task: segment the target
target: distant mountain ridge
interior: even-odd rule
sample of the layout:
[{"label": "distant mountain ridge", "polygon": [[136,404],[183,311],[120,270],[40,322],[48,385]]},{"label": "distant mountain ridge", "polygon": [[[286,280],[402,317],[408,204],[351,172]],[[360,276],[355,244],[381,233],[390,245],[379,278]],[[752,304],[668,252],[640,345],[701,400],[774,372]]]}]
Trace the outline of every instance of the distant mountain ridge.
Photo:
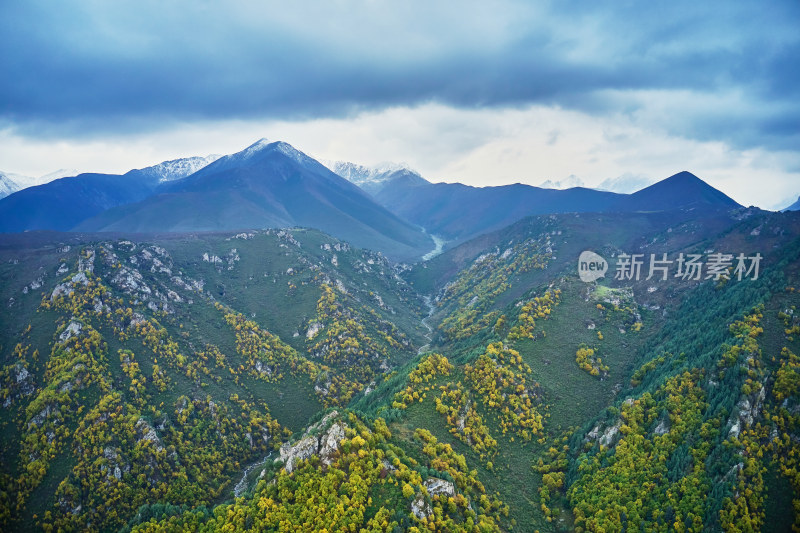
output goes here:
[{"label": "distant mountain ridge", "polygon": [[[434,249],[431,234],[446,242],[448,247],[511,224],[529,215],[592,212],[645,212],[690,209],[724,210],[740,207],[738,203],[688,172],[682,172],[629,195],[580,187],[550,189],[521,184],[484,187],[474,187],[456,183],[431,183],[406,165],[384,164],[373,168],[346,162],[327,162],[327,166],[286,143],[261,139],[238,153],[222,156],[193,157],[168,161],[121,175],[85,174],[14,192],[0,201],[0,232],[19,232],[29,230],[155,232],[191,232],[303,226],[317,228],[356,245],[386,253],[396,259],[414,260]],[[9,191],[15,184],[0,182]]]},{"label": "distant mountain ridge", "polygon": [[60,178],[79,175],[78,171],[71,169],[59,169],[59,170],[37,177],[33,177],[19,174],[4,172],[0,171],[0,199],[23,189],[34,186],[48,183]]},{"label": "distant mountain ridge", "polygon": [[[49,230],[68,231],[85,220],[110,208],[142,200],[154,192],[162,182],[183,178],[197,168],[205,166],[207,158],[196,157],[169,161],[149,167],[132,170],[123,175],[91,173],[80,174],[75,177],[71,171],[62,170],[43,176],[41,180],[51,180],[44,183],[19,188],[4,198],[0,198],[0,232],[17,232],[33,230]],[[68,177],[56,177],[65,173]]]},{"label": "distant mountain ridge", "polygon": [[683,171],[676,174],[627,196],[617,205],[611,208],[626,211],[662,211],[671,209],[697,207],[701,206],[731,208],[742,207],[737,202],[720,191],[712,187],[693,174],[687,171]]},{"label": "distant mountain ridge", "polygon": [[342,161],[325,162],[325,166],[337,174],[371,194],[377,193],[388,184],[400,179],[419,184],[429,183],[421,175],[404,164],[386,163],[373,167],[369,167]]},{"label": "distant mountain ridge", "polygon": [[220,155],[210,155],[205,157],[193,157],[177,159],[163,162],[140,170],[143,175],[150,177],[161,183],[177,180],[188,176],[194,173],[220,158]]},{"label": "distant mountain ridge", "polygon": [[[521,184],[480,187],[474,187],[456,183],[431,183],[412,171],[405,169],[382,173],[376,170],[347,163],[338,163],[334,168],[368,192],[382,205],[397,215],[453,243],[462,242],[480,234],[499,229],[530,215],[576,212],[610,212],[663,211],[694,207],[721,209],[742,207],[725,194],[710,186],[689,172],[682,172],[631,194],[623,194],[583,187],[557,188],[544,188]],[[579,183],[577,177],[572,182]]]},{"label": "distant mountain ridge", "polygon": [[298,226],[319,228],[330,234],[359,246],[381,251],[397,259],[410,259],[421,255],[433,248],[433,242],[421,229],[402,220],[378,204],[364,191],[331,171],[320,163],[286,143],[262,139],[238,153],[222,157],[188,177],[161,185],[155,194],[137,203],[113,208],[77,225],[76,229],[82,231],[126,231],[147,232],[162,231],[179,232]]}]

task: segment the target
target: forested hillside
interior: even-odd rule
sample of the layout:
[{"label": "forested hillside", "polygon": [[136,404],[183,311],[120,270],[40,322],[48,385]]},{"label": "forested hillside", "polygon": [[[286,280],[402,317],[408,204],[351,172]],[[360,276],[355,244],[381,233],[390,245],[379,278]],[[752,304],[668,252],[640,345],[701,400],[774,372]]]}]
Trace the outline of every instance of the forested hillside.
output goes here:
[{"label": "forested hillside", "polygon": [[[800,278],[800,218],[795,214],[739,209],[732,211],[558,215],[529,218],[414,265],[397,264],[316,231],[303,229],[160,236],[54,234],[4,240],[0,254],[0,332],[2,524],[8,530],[185,531],[203,530],[452,531],[785,531],[800,527],[800,478],[797,465],[800,416]],[[615,268],[629,254],[708,257],[713,253],[760,255],[759,267],[737,276],[735,261],[715,275],[694,277],[648,272],[646,261],[640,278],[616,279]],[[612,263],[605,277],[587,284],[579,279],[576,260],[582,250],[592,250]]]}]

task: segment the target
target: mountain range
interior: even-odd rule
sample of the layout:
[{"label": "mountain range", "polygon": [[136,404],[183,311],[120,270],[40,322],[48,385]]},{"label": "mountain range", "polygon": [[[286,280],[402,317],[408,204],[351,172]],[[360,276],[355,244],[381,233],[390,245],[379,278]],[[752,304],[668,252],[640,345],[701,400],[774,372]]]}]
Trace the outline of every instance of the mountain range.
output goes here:
[{"label": "mountain range", "polygon": [[76,230],[87,231],[184,232],[276,227],[317,227],[359,246],[391,252],[395,258],[410,259],[431,248],[433,242],[421,230],[400,219],[376,203],[363,191],[313,159],[285,143],[261,140],[241,152],[221,158],[188,177],[162,186],[151,196],[140,202],[110,209],[77,225]]},{"label": "mountain range", "polygon": [[[679,173],[629,195],[580,187],[558,190],[520,184],[474,187],[456,183],[432,183],[404,165],[389,164],[374,168],[338,161],[326,166],[288,144],[261,140],[234,155],[179,159],[122,174],[82,174],[19,190],[0,200],[0,233],[40,230],[108,232],[186,232],[298,226],[318,228],[359,246],[381,251],[398,260],[415,260],[434,249],[433,235],[452,246],[531,215],[578,212],[620,212],[663,211],[698,208],[725,210],[742,206],[687,171]],[[14,185],[1,182],[7,191]]]},{"label": "mountain range", "polygon": [[[0,202],[0,224],[76,230],[0,233],[0,531],[166,532],[171,531],[542,531],[787,531],[800,527],[800,315],[800,213],[745,208],[687,171],[627,195],[578,187],[554,191],[520,184],[485,188],[430,182],[404,166],[324,165],[286,143],[262,140],[233,155],[172,161],[120,175],[84,174],[17,191]],[[604,275],[587,283],[581,256],[591,250]],[[408,264],[433,245],[442,253]]]},{"label": "mountain range", "polygon": [[[542,531],[789,531],[800,522],[800,483],[797,444],[800,438],[800,292],[800,214],[744,209],[704,209],[698,202],[680,210],[536,215],[452,247],[432,259],[409,266],[307,228],[130,235],[42,232],[0,235],[0,525],[2,531],[166,532],[171,531]],[[271,167],[270,196],[280,200],[281,187],[328,187],[370,199],[286,145],[275,142],[220,161],[136,205],[165,208],[160,198],[200,193],[237,179],[255,205],[265,197],[258,171]],[[678,256],[694,253],[709,265],[713,251],[761,257],[758,270],[738,278],[681,278]],[[624,254],[660,255],[669,255],[669,276],[631,279],[615,278]],[[721,202],[690,176],[680,175],[630,200],[645,204],[680,184],[705,202]],[[583,250],[592,250],[610,262],[608,275],[589,284],[581,280],[576,263]]]},{"label": "mountain range", "polygon": [[61,169],[38,177],[34,177],[10,173],[0,171],[0,199],[1,199],[15,192],[32,186],[45,184],[60,178],[78,175],[78,171],[67,169]]},{"label": "mountain range", "polygon": [[431,183],[412,171],[404,168],[380,174],[374,180],[368,180],[363,174],[349,178],[370,192],[379,203],[399,216],[453,243],[462,242],[480,234],[501,228],[530,215],[575,212],[618,212],[665,211],[703,206],[710,209],[727,209],[742,207],[728,196],[710,186],[689,172],[681,172],[632,194],[621,194],[580,187],[559,190],[542,188],[521,184],[486,187],[473,187],[457,183]]}]

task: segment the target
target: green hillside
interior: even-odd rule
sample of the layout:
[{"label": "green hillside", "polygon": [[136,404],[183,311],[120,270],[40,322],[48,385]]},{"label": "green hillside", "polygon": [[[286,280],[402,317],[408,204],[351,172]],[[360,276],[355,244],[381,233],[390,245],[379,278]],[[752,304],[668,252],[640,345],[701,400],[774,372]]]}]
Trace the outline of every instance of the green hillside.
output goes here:
[{"label": "green hillside", "polygon": [[[542,216],[529,218],[409,267],[308,229],[160,236],[47,235],[24,243],[9,237],[0,248],[0,338],[2,522],[7,530],[173,531],[177,530],[478,531],[784,531],[800,525],[797,440],[800,421],[800,295],[800,217],[742,209],[735,211]],[[614,266],[627,254],[703,255],[723,253],[760,255],[759,273],[737,277],[734,260],[720,275],[696,280],[673,276],[615,280]],[[605,277],[589,284],[580,280],[575,266],[582,250],[592,250],[613,263]]]}]

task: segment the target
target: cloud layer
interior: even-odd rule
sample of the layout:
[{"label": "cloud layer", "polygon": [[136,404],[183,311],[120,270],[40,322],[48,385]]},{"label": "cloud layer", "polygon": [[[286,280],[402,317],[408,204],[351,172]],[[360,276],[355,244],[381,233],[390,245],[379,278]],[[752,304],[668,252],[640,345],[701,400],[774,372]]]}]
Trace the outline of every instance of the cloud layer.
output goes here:
[{"label": "cloud layer", "polygon": [[592,2],[557,2],[536,9],[527,2],[316,2],[280,3],[246,2],[215,3],[194,1],[5,2],[0,10],[0,31],[6,52],[0,56],[2,119],[18,128],[89,133],[106,130],[152,128],[153,121],[266,118],[288,119],[345,116],[360,110],[435,102],[462,108],[516,106],[537,103],[596,113],[624,111],[642,115],[670,131],[701,139],[722,138],[740,146],[797,146],[800,121],[797,58],[800,54],[800,4],[791,0],[760,6],[751,2],[701,2],[631,3],[612,12]]},{"label": "cloud layer", "polygon": [[[491,144],[485,132],[454,133],[473,111],[494,113],[487,126],[507,132],[510,125],[501,121],[535,109],[567,113],[566,118],[613,125],[616,120],[655,140],[719,143],[738,153],[758,151],[781,163],[780,171],[798,173],[797,148],[800,144],[800,32],[800,4],[793,0],[764,3],[683,1],[615,3],[612,10],[595,2],[390,2],[342,0],[337,2],[185,1],[32,1],[0,3],[0,73],[0,131],[6,139],[90,143],[231,123],[302,125],[333,119],[350,128],[361,118],[404,110],[451,109],[449,125],[436,116],[423,129],[441,128],[437,133],[460,148],[450,166],[465,165],[478,145]],[[545,132],[554,144],[573,141],[549,126]],[[593,139],[625,150],[626,139]],[[640,168],[620,168],[620,173],[641,174]],[[545,178],[564,179],[578,170]],[[412,112],[407,121],[427,120]]]}]

